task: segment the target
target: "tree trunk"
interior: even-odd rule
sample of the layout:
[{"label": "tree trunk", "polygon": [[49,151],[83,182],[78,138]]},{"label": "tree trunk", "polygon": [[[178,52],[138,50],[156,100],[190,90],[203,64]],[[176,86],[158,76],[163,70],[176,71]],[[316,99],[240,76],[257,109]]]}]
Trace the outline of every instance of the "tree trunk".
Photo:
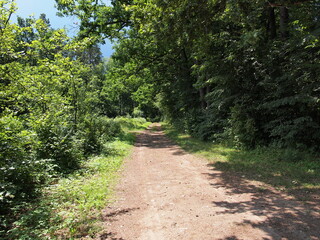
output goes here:
[{"label": "tree trunk", "polygon": [[206,108],[206,103],[204,99],[205,97],[205,88],[200,88],[199,90],[200,96],[201,108],[204,109]]},{"label": "tree trunk", "polygon": [[[208,95],[209,94],[211,89],[210,90],[210,86],[207,86],[206,89],[206,95]],[[210,104],[208,100],[208,99],[207,97],[206,104],[206,108],[209,108]]]},{"label": "tree trunk", "polygon": [[270,39],[272,39],[276,38],[276,24],[274,8],[272,7],[268,7],[268,37],[269,35]]},{"label": "tree trunk", "polygon": [[289,20],[289,12],[287,7],[283,6],[281,6],[280,9],[280,30],[281,38],[283,39],[287,39],[289,36],[288,26]]}]

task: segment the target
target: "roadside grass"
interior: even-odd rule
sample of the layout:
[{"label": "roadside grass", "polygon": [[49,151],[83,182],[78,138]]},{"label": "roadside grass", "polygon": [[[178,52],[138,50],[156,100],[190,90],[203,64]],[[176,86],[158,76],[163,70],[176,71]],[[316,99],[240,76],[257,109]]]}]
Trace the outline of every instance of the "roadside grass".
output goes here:
[{"label": "roadside grass", "polygon": [[115,121],[119,122],[122,128],[125,132],[133,132],[145,129],[152,123],[147,121],[143,118],[130,118],[122,117],[118,117],[114,119],[116,120]]},{"label": "roadside grass", "polygon": [[53,239],[92,239],[102,230],[103,222],[102,210],[113,200],[113,190],[118,178],[121,167],[124,159],[130,155],[135,139],[135,132],[144,129],[150,124],[144,120],[122,119],[121,127],[125,131],[117,138],[114,141],[105,143],[102,154],[98,156],[94,156],[83,162],[81,168],[72,174],[64,178],[56,179],[55,183],[48,186],[43,190],[42,196],[37,199],[33,202],[18,206],[15,211],[20,214],[15,216],[16,220],[8,235],[10,239],[30,239],[34,240]]},{"label": "roadside grass", "polygon": [[78,238],[91,236],[92,237],[100,230],[101,216],[101,211],[112,199],[113,187],[118,177],[117,172],[121,167],[123,159],[129,155],[132,143],[124,142],[119,140],[108,144],[108,149],[110,149],[109,155],[94,157],[84,165],[85,172],[68,179],[64,179],[51,190],[51,198],[56,201],[59,206],[57,213],[63,220],[60,231],[52,231],[53,236],[63,236],[63,238],[70,237]]},{"label": "roadside grass", "polygon": [[207,159],[212,166],[219,170],[228,171],[251,180],[257,180],[273,186],[280,190],[285,191],[295,196],[300,200],[311,200],[320,196],[320,157],[307,152],[301,152],[294,149],[280,149],[268,147],[259,148],[252,150],[241,150],[210,142],[204,142],[179,132],[171,126],[167,124],[162,124],[163,128],[167,136],[188,152],[198,155]]},{"label": "roadside grass", "polygon": [[101,211],[108,203],[112,201],[112,190],[117,178],[117,171],[120,169],[123,159],[129,155],[133,142],[129,142],[117,140],[106,145],[109,150],[109,155],[93,157],[83,164],[81,170],[64,179],[60,179],[56,184],[48,186],[44,191],[42,196],[35,203],[31,203],[26,207],[30,210],[19,217],[19,220],[15,222],[15,228],[11,229],[10,234],[10,239],[78,239],[82,237],[89,239],[101,230]]}]

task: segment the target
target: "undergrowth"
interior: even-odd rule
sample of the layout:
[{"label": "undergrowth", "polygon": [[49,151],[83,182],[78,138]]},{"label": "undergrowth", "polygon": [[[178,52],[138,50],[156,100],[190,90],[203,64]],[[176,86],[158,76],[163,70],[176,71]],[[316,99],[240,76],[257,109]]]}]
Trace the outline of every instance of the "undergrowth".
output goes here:
[{"label": "undergrowth", "polygon": [[216,169],[224,171],[229,171],[251,180],[257,180],[271,185],[280,190],[288,192],[302,200],[310,200],[320,193],[320,158],[314,153],[304,152],[294,149],[282,149],[271,147],[262,147],[251,150],[243,150],[226,146],[212,142],[204,142],[178,131],[168,124],[163,124],[163,128],[168,136],[185,150],[205,158],[209,160],[209,164]]},{"label": "undergrowth", "polygon": [[90,160],[83,164],[82,169],[68,177],[60,180],[56,184],[48,186],[44,191],[43,195],[35,202],[22,207],[30,210],[18,217],[18,220],[14,223],[15,227],[11,229],[8,235],[10,239],[74,239],[84,237],[93,237],[100,230],[101,216],[101,211],[110,200],[112,193],[112,187],[117,177],[117,172],[121,166],[122,161],[129,153],[133,143],[118,140],[106,145],[110,151],[109,155],[92,157]]},{"label": "undergrowth", "polygon": [[58,178],[42,190],[41,196],[32,201],[19,204],[12,211],[13,223],[9,231],[2,235],[7,239],[23,240],[63,239],[90,239],[95,237],[102,229],[103,220],[102,217],[102,211],[111,200],[112,202],[113,187],[117,180],[118,175],[117,173],[121,167],[123,160],[130,154],[135,138],[135,131],[146,128],[150,124],[143,119],[130,119],[120,118],[113,120],[121,123],[122,131],[120,135],[113,140],[104,143],[101,154],[89,157],[87,160],[83,160],[78,170],[61,178]]}]

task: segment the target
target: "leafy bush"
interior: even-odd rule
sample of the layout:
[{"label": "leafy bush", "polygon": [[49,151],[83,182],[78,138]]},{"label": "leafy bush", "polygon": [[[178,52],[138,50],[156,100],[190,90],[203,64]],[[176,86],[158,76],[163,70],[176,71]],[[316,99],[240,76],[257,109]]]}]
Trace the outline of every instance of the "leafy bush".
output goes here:
[{"label": "leafy bush", "polygon": [[226,124],[226,121],[218,117],[218,113],[212,109],[209,110],[195,111],[194,112],[196,113],[192,114],[188,114],[191,116],[187,117],[188,126],[188,132],[194,137],[207,141],[207,140],[220,141],[225,141],[226,140],[223,131]]},{"label": "leafy bush", "polygon": [[142,127],[146,124],[148,124],[145,118],[132,118],[118,117],[113,120],[118,123],[122,128],[127,129],[135,129],[144,128]]},{"label": "leafy bush", "polygon": [[231,109],[231,119],[230,117],[231,132],[235,145],[247,148],[251,148],[255,146],[256,142],[255,143],[256,132],[257,130],[255,126],[255,122],[253,118],[249,116],[249,115],[243,107],[239,105],[237,105],[232,108]]},{"label": "leafy bush", "polygon": [[135,116],[135,118],[138,117],[142,117],[144,114],[142,110],[136,107],[136,109],[135,107],[132,114],[134,118]]},{"label": "leafy bush", "polygon": [[210,142],[204,142],[179,131],[170,125],[166,124],[164,126],[167,135],[184,149],[189,152],[199,155],[208,159],[214,167],[220,170],[233,172],[237,173],[246,178],[261,181],[275,186],[282,190],[286,189],[300,198],[312,198],[312,192],[318,192],[320,188],[320,159],[317,153],[290,148],[284,149],[276,147],[260,147],[250,150],[231,148],[224,145]]},{"label": "leafy bush", "polygon": [[37,185],[43,183],[46,179],[52,164],[46,160],[36,160],[34,152],[34,148],[38,145],[35,133],[25,129],[22,123],[17,117],[7,116],[0,118],[0,195],[1,213],[7,211],[12,204],[16,201],[26,199],[34,195]]},{"label": "leafy bush", "polygon": [[105,117],[91,117],[86,119],[84,123],[80,133],[83,140],[82,146],[84,151],[85,155],[95,154],[99,154],[102,150],[103,144],[109,141],[122,134],[122,130],[120,124],[116,121],[112,119]]},{"label": "leafy bush", "polygon": [[101,135],[104,140],[105,141],[109,141],[120,135],[124,133],[119,122],[116,121],[116,119],[109,119],[105,117],[102,117],[101,120],[102,123],[104,123],[104,126],[101,132]]},{"label": "leafy bush", "polygon": [[289,148],[284,148],[286,149],[282,149],[281,153],[278,158],[280,161],[295,162],[304,161],[307,154],[297,149]]},{"label": "leafy bush", "polygon": [[[7,239],[70,239],[88,236],[92,237],[101,230],[102,222],[100,222],[101,210],[105,205],[112,193],[111,190],[117,176],[117,171],[121,165],[123,158],[127,156],[132,148],[133,142],[117,140],[113,141],[108,141],[103,148],[103,154],[106,156],[96,156],[88,158],[82,165],[82,168],[69,174],[67,178],[58,178],[55,184],[45,189],[46,194],[42,195],[37,202],[19,205],[14,207],[14,218],[10,220],[13,227],[8,231],[0,231],[0,238]],[[90,123],[95,123],[96,130],[104,128],[108,126],[109,132],[117,128],[123,134],[118,123],[114,119],[110,119],[103,117],[98,117]],[[129,134],[133,137],[134,134]]]},{"label": "leafy bush", "polygon": [[49,159],[57,166],[57,170],[61,172],[68,172],[75,169],[79,167],[79,164],[82,157],[82,153],[78,145],[73,133],[73,129],[70,125],[65,122],[61,121],[59,124],[59,119],[54,120],[49,118],[37,124],[36,129],[37,135],[39,142],[37,149],[37,159]]}]

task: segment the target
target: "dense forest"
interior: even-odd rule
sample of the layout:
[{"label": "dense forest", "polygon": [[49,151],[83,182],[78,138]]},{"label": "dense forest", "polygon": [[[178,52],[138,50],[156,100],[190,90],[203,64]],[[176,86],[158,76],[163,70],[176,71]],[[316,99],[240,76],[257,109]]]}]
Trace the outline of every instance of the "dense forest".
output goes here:
[{"label": "dense forest", "polygon": [[[91,155],[100,153],[104,142],[116,137],[121,131],[120,125],[114,118],[119,116],[143,117],[151,121],[167,120],[181,130],[203,140],[228,143],[239,148],[249,149],[261,146],[271,146],[279,148],[291,148],[319,152],[320,132],[320,3],[316,0],[254,0],[179,0],[171,1],[149,0],[112,0],[110,6],[99,0],[56,0],[57,10],[61,16],[76,16],[80,23],[78,36],[69,38],[65,30],[52,28],[44,13],[38,18],[20,18],[14,23],[12,16],[16,9],[14,1],[0,0],[0,7],[0,215],[9,214],[17,202],[36,197],[39,186],[60,174],[67,174],[78,168],[81,161]],[[103,59],[99,46],[106,38],[113,39],[115,51],[110,59]]]},{"label": "dense forest", "polygon": [[[0,2],[0,138],[0,238],[8,239],[3,235],[15,219],[13,215],[18,216],[21,209],[25,209],[24,203],[36,198],[40,194],[42,187],[55,180],[60,176],[65,176],[80,168],[80,166],[89,156],[98,154],[105,151],[103,144],[114,139],[122,134],[121,123],[124,119],[112,119],[106,117],[112,117],[126,115],[133,112],[133,104],[138,104],[140,100],[128,102],[129,106],[124,106],[125,102],[120,98],[127,95],[120,89],[124,87],[108,77],[109,70],[112,66],[112,61],[102,57],[97,39],[90,36],[70,39],[64,29],[53,29],[50,25],[50,21],[43,13],[38,19],[33,17],[25,19],[19,17],[15,22],[13,18],[16,8],[14,1],[5,0]],[[118,88],[123,95],[117,94]]]},{"label": "dense forest", "polygon": [[156,119],[159,114],[183,130],[204,140],[227,141],[245,148],[270,145],[281,147],[306,148],[317,150],[320,138],[319,91],[319,62],[320,6],[318,1],[275,0],[271,1],[222,0],[200,1],[179,0],[175,1],[143,1],[135,0],[111,1],[112,6],[106,6],[98,1],[57,1],[61,14],[77,16],[81,21],[79,37],[108,37],[117,40],[116,51],[112,58],[112,67],[108,73],[109,91],[117,95],[121,103],[116,110],[109,104],[106,108],[106,114],[131,113],[133,107],[134,111]]}]

